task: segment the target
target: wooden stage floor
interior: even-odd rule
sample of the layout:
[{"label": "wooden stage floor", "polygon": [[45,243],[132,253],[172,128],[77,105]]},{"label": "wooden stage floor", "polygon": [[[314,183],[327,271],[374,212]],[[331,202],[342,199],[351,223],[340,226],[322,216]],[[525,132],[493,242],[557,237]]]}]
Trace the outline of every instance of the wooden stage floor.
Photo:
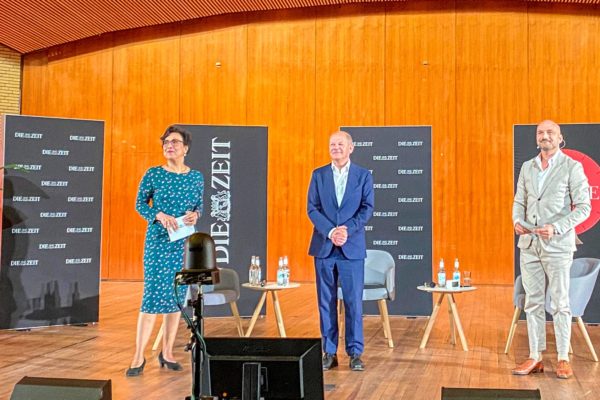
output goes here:
[{"label": "wooden stage floor", "polygon": [[[347,366],[347,357],[339,351],[341,367],[324,373],[327,399],[440,399],[441,387],[464,387],[540,389],[543,400],[596,399],[600,390],[600,363],[593,362],[580,332],[574,328],[572,345],[575,353],[572,357],[575,377],[566,381],[555,378],[556,355],[552,325],[548,324],[548,351],[545,355],[546,372],[523,377],[512,376],[509,369],[528,355],[525,323],[520,321],[509,356],[503,352],[512,313],[512,286],[482,286],[476,292],[457,295],[457,301],[470,352],[463,352],[459,344],[451,346],[446,304],[442,308],[426,349],[419,351],[419,345],[427,320],[423,318],[390,317],[395,348],[388,349],[378,317],[365,317],[366,372],[350,372]],[[102,282],[100,320],[98,324],[85,327],[53,327],[21,332],[0,330],[0,399],[9,399],[15,384],[24,376],[33,376],[112,380],[113,399],[181,399],[190,394],[191,380],[189,356],[183,350],[188,338],[188,332],[182,323],[176,346],[176,355],[185,367],[183,372],[174,372],[159,368],[155,353],[148,349],[146,353],[147,365],[143,375],[135,379],[123,376],[133,354],[136,322],[142,287],[141,282]],[[280,297],[288,337],[319,337],[315,285],[307,282],[298,289],[281,292]],[[236,336],[235,326],[231,318],[211,318],[205,324],[205,336]],[[277,327],[271,303],[266,317],[257,322],[252,336],[277,337]],[[600,326],[588,326],[592,341],[600,347]]]}]

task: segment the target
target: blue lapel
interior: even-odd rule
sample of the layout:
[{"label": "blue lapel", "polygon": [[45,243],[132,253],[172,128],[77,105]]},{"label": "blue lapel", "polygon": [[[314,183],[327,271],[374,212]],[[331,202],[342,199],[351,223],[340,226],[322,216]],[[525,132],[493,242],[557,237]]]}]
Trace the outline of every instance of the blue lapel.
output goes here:
[{"label": "blue lapel", "polygon": [[335,182],[333,176],[333,171],[330,163],[326,169],[325,167],[324,176],[324,188],[330,192],[327,196],[327,200],[332,202],[335,209],[339,208],[338,207],[335,188]]}]

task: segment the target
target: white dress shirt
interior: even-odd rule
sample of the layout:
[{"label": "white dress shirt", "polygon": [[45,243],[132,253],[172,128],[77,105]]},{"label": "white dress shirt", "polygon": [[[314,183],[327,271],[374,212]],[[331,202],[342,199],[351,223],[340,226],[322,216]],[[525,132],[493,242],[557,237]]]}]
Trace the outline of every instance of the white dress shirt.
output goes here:
[{"label": "white dress shirt", "polygon": [[335,188],[336,198],[338,206],[340,206],[343,198],[346,187],[348,176],[349,169],[350,165],[350,161],[348,161],[346,165],[339,169],[332,163],[333,176]]},{"label": "white dress shirt", "polygon": [[[341,204],[345,191],[347,183],[350,164],[350,160],[339,170],[332,161],[331,167],[333,171],[333,175],[334,181],[336,198],[338,206],[338,208]],[[331,239],[333,231],[337,228],[334,228],[329,231],[328,236]]]},{"label": "white dress shirt", "polygon": [[551,156],[548,161],[548,167],[544,170],[542,165],[541,154],[534,159],[536,163],[539,168],[540,172],[538,172],[538,193],[540,192],[546,179],[553,167],[556,159],[556,155],[561,152],[560,148],[556,153]]}]

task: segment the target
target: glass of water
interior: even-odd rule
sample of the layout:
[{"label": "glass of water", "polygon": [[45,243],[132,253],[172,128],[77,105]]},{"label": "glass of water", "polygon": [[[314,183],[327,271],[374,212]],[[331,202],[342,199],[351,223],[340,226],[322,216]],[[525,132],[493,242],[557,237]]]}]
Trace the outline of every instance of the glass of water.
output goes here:
[{"label": "glass of water", "polygon": [[464,287],[470,287],[472,284],[471,276],[471,272],[469,271],[463,271],[463,282],[462,282]]}]

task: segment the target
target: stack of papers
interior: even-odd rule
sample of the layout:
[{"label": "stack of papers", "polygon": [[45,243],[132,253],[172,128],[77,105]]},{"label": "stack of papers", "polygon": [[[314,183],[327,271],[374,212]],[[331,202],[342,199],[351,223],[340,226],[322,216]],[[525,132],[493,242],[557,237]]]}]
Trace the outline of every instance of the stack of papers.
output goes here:
[{"label": "stack of papers", "polygon": [[196,232],[194,225],[186,225],[183,221],[185,215],[177,218],[176,219],[178,225],[178,229],[174,231],[168,231],[170,240],[171,242],[185,238],[191,235]]}]

